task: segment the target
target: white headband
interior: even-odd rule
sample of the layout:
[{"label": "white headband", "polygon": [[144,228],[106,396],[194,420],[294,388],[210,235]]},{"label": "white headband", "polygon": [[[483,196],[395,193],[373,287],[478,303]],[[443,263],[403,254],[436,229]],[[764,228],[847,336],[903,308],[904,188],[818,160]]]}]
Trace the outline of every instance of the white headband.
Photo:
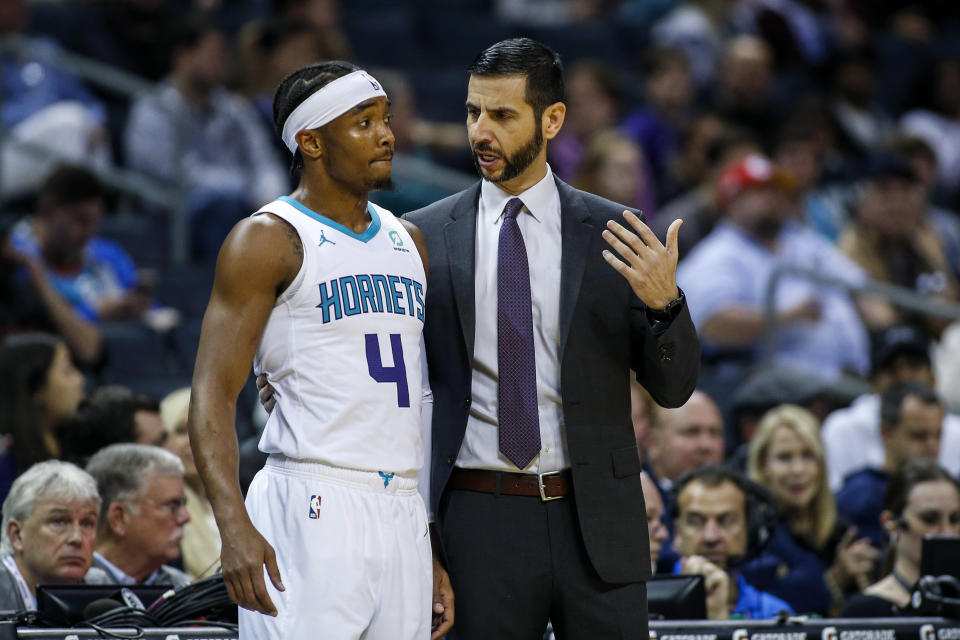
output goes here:
[{"label": "white headband", "polygon": [[301,130],[318,128],[328,123],[353,107],[369,99],[386,95],[379,82],[363,70],[357,70],[331,82],[309,96],[291,112],[284,124],[281,136],[283,141],[293,154],[297,149],[296,134]]}]

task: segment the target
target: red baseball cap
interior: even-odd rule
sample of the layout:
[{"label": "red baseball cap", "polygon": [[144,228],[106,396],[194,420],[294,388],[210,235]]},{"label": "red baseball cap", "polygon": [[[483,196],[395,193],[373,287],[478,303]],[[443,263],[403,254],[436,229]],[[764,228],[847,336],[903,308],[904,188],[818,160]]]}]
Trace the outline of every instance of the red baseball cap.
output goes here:
[{"label": "red baseball cap", "polygon": [[795,186],[795,182],[792,176],[784,170],[776,168],[774,164],[766,157],[757,153],[750,153],[729,163],[721,169],[716,180],[716,190],[718,205],[727,206],[732,200],[745,191],[754,187],[772,185],[787,191],[792,190]]}]

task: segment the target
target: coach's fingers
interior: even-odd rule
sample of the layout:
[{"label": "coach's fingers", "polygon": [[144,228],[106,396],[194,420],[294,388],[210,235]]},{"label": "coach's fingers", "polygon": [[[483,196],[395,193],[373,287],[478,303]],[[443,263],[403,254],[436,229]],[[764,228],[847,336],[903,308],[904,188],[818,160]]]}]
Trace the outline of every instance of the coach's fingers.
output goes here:
[{"label": "coach's fingers", "polygon": [[672,222],[667,231],[666,238],[666,246],[668,253],[674,256],[678,256],[679,252],[678,245],[678,236],[680,228],[683,223],[683,219],[677,219]]},{"label": "coach's fingers", "polygon": [[641,218],[629,210],[622,212],[625,219],[636,231],[646,246],[656,249],[662,249],[663,245],[651,229],[643,222]]},{"label": "coach's fingers", "polygon": [[258,395],[260,403],[269,414],[273,409],[276,403],[274,392],[274,388],[269,383],[266,374],[260,374],[256,379],[256,386],[258,390]]}]

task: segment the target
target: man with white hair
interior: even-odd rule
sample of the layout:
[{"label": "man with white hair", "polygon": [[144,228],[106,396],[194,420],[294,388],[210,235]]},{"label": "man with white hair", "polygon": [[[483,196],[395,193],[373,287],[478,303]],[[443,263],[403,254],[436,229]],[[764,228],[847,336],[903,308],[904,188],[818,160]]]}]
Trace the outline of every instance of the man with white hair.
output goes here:
[{"label": "man with white hair", "polygon": [[89,572],[88,581],[103,583],[105,577],[98,569],[91,569],[97,530],[100,501],[95,480],[86,472],[72,464],[51,459],[34,465],[16,479],[2,507],[2,538],[0,550],[3,567],[0,571],[0,610],[37,610],[36,589],[38,584],[78,584]]},{"label": "man with white hair", "polygon": [[177,456],[162,448],[132,443],[123,443],[105,447],[90,459],[86,469],[95,479],[102,499],[100,523],[93,565],[104,570],[113,584],[140,584],[178,587],[189,583],[189,577],[181,571],[165,564],[180,557],[180,541],[183,535],[183,525],[191,519],[186,509],[183,464]]}]

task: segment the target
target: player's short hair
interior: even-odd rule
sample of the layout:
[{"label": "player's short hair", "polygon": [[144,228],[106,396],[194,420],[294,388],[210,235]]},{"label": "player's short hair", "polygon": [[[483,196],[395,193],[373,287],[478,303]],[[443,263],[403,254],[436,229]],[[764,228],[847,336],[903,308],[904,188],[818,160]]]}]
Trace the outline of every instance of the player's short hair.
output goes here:
[{"label": "player's short hair", "polygon": [[478,55],[468,69],[469,74],[477,76],[501,76],[522,75],[526,77],[525,101],[532,107],[537,122],[549,105],[564,101],[564,89],[563,66],[559,55],[549,47],[530,38],[514,38],[499,42],[489,47]]},{"label": "player's short hair", "polygon": [[[349,62],[336,60],[314,63],[300,68],[290,73],[281,81],[276,90],[273,103],[273,117],[278,136],[283,130],[284,124],[292,112],[308,97],[331,82],[350,73],[356,71],[360,68]],[[298,148],[293,154],[290,170],[292,175],[303,168],[303,158]]]}]

